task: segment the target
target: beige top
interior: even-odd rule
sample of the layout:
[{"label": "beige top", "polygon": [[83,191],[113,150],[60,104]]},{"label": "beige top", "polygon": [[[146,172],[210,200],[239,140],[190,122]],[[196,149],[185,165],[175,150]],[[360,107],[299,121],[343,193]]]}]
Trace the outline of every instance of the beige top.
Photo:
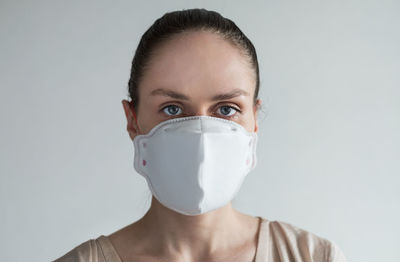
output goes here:
[{"label": "beige top", "polygon": [[[255,262],[346,262],[346,258],[341,250],[335,243],[292,225],[281,221],[270,221],[264,218],[260,217],[262,219],[260,227],[255,258]],[[122,262],[118,254],[109,239],[106,236],[102,235],[95,239],[91,239],[77,246],[67,253],[52,262]]]}]

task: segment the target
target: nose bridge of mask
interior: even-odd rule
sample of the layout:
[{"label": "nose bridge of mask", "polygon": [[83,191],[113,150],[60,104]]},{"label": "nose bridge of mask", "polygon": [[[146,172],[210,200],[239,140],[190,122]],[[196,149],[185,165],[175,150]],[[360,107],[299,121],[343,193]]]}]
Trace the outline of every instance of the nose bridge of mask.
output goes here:
[{"label": "nose bridge of mask", "polygon": [[[194,116],[175,118],[163,121],[152,128],[147,134],[148,135],[155,133],[159,128],[166,132],[182,132],[203,133],[228,132],[232,132],[240,131],[246,133],[248,133],[243,126],[233,121],[210,116],[200,115],[202,116]],[[137,122],[137,118],[134,112],[133,113],[136,124],[139,130],[139,126]],[[222,122],[226,125],[221,125]],[[181,122],[178,125],[177,122]]]},{"label": "nose bridge of mask", "polygon": [[[164,122],[166,125],[164,128],[165,131],[169,131],[186,132],[188,131],[196,133],[209,133],[232,132],[241,131],[246,133],[244,127],[237,123],[229,120],[208,116],[192,116],[188,117],[185,117],[173,119],[168,120]],[[182,122],[178,125],[169,125],[176,121],[177,122]]]}]

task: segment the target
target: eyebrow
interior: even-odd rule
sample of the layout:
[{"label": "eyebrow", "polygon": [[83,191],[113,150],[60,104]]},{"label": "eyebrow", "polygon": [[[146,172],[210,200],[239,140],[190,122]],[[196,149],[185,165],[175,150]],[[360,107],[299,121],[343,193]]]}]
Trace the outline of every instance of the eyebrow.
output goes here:
[{"label": "eyebrow", "polygon": [[[171,90],[163,88],[159,88],[154,90],[150,93],[150,96],[160,95],[170,97],[175,99],[184,100],[189,100],[191,99],[187,96],[181,93]],[[231,91],[230,92],[221,94],[214,96],[211,100],[213,101],[226,100],[239,96],[243,95],[244,96],[249,96],[248,92],[241,89],[235,89]]]}]

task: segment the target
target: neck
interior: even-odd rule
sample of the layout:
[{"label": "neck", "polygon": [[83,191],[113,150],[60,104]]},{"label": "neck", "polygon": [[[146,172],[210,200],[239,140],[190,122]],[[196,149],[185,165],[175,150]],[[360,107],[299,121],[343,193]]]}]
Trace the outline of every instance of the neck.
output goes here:
[{"label": "neck", "polygon": [[151,241],[153,247],[157,247],[157,253],[162,254],[179,254],[180,256],[195,257],[206,254],[211,255],[217,251],[230,250],[235,247],[242,246],[245,242],[249,240],[249,236],[258,226],[253,217],[237,212],[230,203],[225,206],[213,211],[208,212],[204,214],[193,216],[189,216],[181,214],[167,208],[161,204],[153,197],[151,207],[142,219],[143,227],[146,228],[146,233]]}]

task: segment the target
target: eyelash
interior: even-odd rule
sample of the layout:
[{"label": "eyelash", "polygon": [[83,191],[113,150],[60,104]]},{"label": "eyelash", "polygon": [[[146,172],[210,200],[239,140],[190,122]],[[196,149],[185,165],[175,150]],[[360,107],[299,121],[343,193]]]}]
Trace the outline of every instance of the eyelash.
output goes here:
[{"label": "eyelash", "polygon": [[[237,108],[233,106],[229,105],[222,105],[219,107],[218,108],[224,107],[228,107],[231,108],[236,111],[233,115],[229,116],[227,116],[221,115],[225,118],[229,118],[228,119],[235,117],[237,114],[238,113],[242,113],[240,112],[242,111]],[[164,106],[160,109],[160,113],[165,113],[164,110],[169,107],[171,106],[175,106],[181,109],[182,108],[178,105],[174,104],[169,104],[165,106]],[[168,116],[174,117],[173,116],[175,115],[171,115],[165,114]]]}]

